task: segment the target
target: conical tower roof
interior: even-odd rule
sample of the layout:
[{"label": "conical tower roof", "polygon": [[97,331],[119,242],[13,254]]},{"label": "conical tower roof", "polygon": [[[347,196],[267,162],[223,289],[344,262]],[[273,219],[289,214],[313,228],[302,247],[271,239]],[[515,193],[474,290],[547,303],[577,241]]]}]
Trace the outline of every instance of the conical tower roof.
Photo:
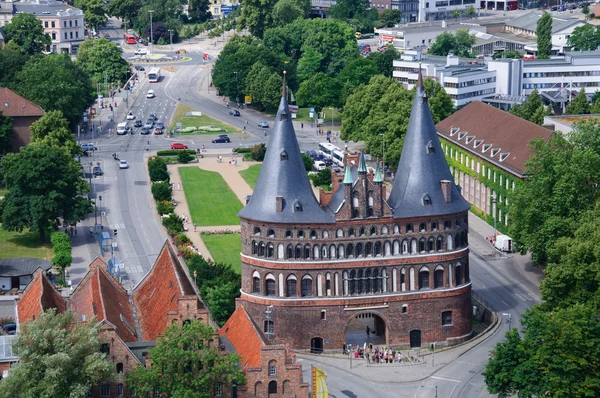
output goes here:
[{"label": "conical tower roof", "polygon": [[[418,81],[406,135],[394,183],[388,200],[394,218],[442,215],[456,213],[470,209],[470,205],[461,195],[459,189],[455,184],[440,144],[424,91],[422,74],[419,69]],[[442,180],[449,184],[450,194],[448,204],[442,190]]]},{"label": "conical tower roof", "polygon": [[315,197],[307,175],[293,126],[287,100],[285,71],[281,99],[275,120],[274,126],[254,191],[247,205],[239,212],[239,216],[243,218],[257,221],[273,223],[331,223],[335,221],[333,215],[322,208]]}]

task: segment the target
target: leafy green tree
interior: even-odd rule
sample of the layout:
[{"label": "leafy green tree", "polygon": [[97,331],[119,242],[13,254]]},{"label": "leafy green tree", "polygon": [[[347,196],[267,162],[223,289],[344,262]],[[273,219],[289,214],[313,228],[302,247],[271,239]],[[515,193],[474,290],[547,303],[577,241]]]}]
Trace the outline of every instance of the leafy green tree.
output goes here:
[{"label": "leafy green tree", "polygon": [[157,212],[161,215],[170,214],[174,212],[174,207],[171,201],[157,201],[156,206],[157,204]]},{"label": "leafy green tree", "polygon": [[151,182],[159,182],[166,181],[168,182],[170,178],[169,175],[166,161],[162,158],[157,156],[149,159],[148,164],[149,174]]},{"label": "leafy green tree", "polygon": [[211,286],[219,281],[229,282],[230,281],[241,281],[241,276],[235,272],[230,264],[220,263],[216,263],[212,260],[208,261],[201,256],[194,253],[187,261],[190,274],[197,273],[196,283],[202,294],[203,288]]},{"label": "leafy green tree", "polygon": [[474,5],[470,5],[467,9],[465,13],[470,18],[474,17],[476,14],[476,9],[472,6]]},{"label": "leafy green tree", "polygon": [[54,256],[52,260],[53,265],[59,268],[61,272],[61,276],[63,281],[65,280],[65,272],[66,268],[70,266],[73,260],[72,255],[72,250],[71,243],[70,239],[68,235],[62,232],[53,232],[51,235],[51,242],[53,249]]},{"label": "leafy green tree", "polygon": [[12,149],[12,138],[13,132],[12,121],[12,117],[4,116],[2,111],[0,109],[0,153],[4,154],[8,152]]},{"label": "leafy green tree", "polygon": [[74,0],[73,4],[84,12],[85,21],[89,26],[96,27],[104,25],[107,21],[106,12],[104,5],[104,1],[100,0]]},{"label": "leafy green tree", "polygon": [[71,312],[58,314],[52,309],[21,325],[21,332],[13,346],[14,352],[18,352],[19,361],[11,367],[10,376],[0,382],[0,397],[65,397],[82,398],[86,397],[91,387],[117,378],[114,372],[114,366],[100,350],[101,344],[99,334],[101,325],[94,319],[80,323]]},{"label": "leafy green tree", "polygon": [[273,7],[272,14],[273,26],[283,26],[293,22],[294,20],[305,17],[304,11],[301,7],[298,1],[294,0],[278,0]]},{"label": "leafy green tree", "polygon": [[367,9],[369,8],[369,4],[368,0],[341,0],[336,2],[336,5],[330,8],[330,14],[332,18],[343,20],[347,20],[355,18],[359,18],[367,13]]},{"label": "leafy green tree", "polygon": [[504,59],[502,58],[509,59],[521,59],[523,58],[523,54],[518,51],[514,50],[507,50],[509,51],[504,51],[496,53],[491,57],[494,59]]},{"label": "leafy green tree", "polygon": [[399,10],[383,10],[379,16],[379,20],[384,27],[393,27],[402,21],[402,12]]},{"label": "leafy green tree", "polygon": [[106,5],[106,10],[109,15],[117,17],[127,21],[132,21],[141,5],[141,0],[112,0]]},{"label": "leafy green tree", "polygon": [[437,36],[436,37],[434,42],[429,49],[429,53],[440,56],[446,56],[453,51],[456,46],[456,40],[454,35],[450,32],[444,32]]},{"label": "leafy green tree", "polygon": [[130,69],[126,60],[122,58],[122,50],[114,43],[104,38],[98,39],[86,39],[80,46],[77,55],[77,63],[83,71],[89,75],[93,83],[104,82],[105,76],[109,83],[114,83],[125,82],[127,73]]},{"label": "leafy green tree", "polygon": [[320,186],[328,187],[330,186],[332,182],[331,169],[327,168],[324,169],[319,171],[315,174],[310,175],[310,178],[312,182],[315,187],[322,187]]},{"label": "leafy green tree", "polygon": [[378,69],[379,73],[384,75],[386,77],[392,77],[393,69],[393,61],[399,59],[401,54],[399,51],[392,47],[382,52],[376,51],[369,54],[366,58],[374,61]]},{"label": "leafy green tree", "polygon": [[572,102],[567,105],[565,110],[565,114],[571,115],[575,115],[590,114],[590,106],[585,92],[585,88],[582,87],[579,93],[575,97]]},{"label": "leafy green tree", "polygon": [[426,78],[423,83],[425,92],[428,98],[428,103],[433,117],[434,123],[438,123],[454,113],[455,109],[454,104],[450,95],[446,93],[440,83],[432,79]]},{"label": "leafy green tree", "polygon": [[235,385],[241,385],[246,381],[239,363],[240,359],[237,355],[220,352],[217,344],[214,343],[215,331],[209,326],[195,319],[181,326],[174,324],[169,325],[164,334],[157,341],[157,345],[150,350],[150,356],[152,363],[149,367],[139,366],[128,374],[127,384],[136,395],[144,396],[158,390],[174,398],[185,398],[189,397],[208,398],[213,396],[218,384],[224,389],[229,389]]},{"label": "leafy green tree", "polygon": [[540,59],[547,59],[551,56],[552,44],[551,38],[552,32],[552,22],[553,22],[551,14],[545,11],[539,20],[538,19],[536,32],[537,38],[537,47],[538,51],[537,58]]},{"label": "leafy green tree", "polygon": [[163,201],[165,200],[170,201],[172,198],[172,192],[171,185],[167,182],[159,182],[152,184],[151,191],[153,196],[156,201]]},{"label": "leafy green tree", "polygon": [[508,112],[538,125],[543,125],[544,117],[553,114],[550,108],[544,106],[537,89],[534,89],[524,104],[513,106]]},{"label": "leafy green tree", "polygon": [[313,159],[308,155],[304,153],[302,153],[302,158],[306,171],[308,172],[312,171],[313,165]]},{"label": "leafy green tree", "polygon": [[594,102],[590,109],[590,113],[593,114],[600,114],[600,101],[595,101],[597,102]]},{"label": "leafy green tree", "polygon": [[7,42],[13,41],[20,47],[22,52],[31,55],[40,54],[45,48],[51,44],[51,40],[49,35],[45,33],[41,21],[34,14],[26,13],[18,13],[12,18],[10,23],[6,24],[3,29],[5,31]]},{"label": "leafy green tree", "polygon": [[450,32],[445,32],[439,35],[435,39],[435,41],[429,50],[431,54],[442,56],[446,56],[450,53],[460,57],[471,57],[473,56],[471,52],[472,47],[475,43],[476,40],[475,35],[470,35],[468,29],[459,29],[454,34]]},{"label": "leafy green tree", "polygon": [[240,296],[241,283],[238,281],[230,281],[223,283],[212,283],[204,288],[202,296],[206,302],[213,318],[218,324],[223,325],[236,309],[235,302],[232,298],[236,298]]},{"label": "leafy green tree", "polygon": [[39,232],[41,241],[45,240],[46,232],[61,218],[66,225],[73,225],[83,219],[93,209],[90,200],[80,196],[88,190],[87,184],[81,177],[80,165],[74,160],[72,156],[61,148],[42,145],[31,145],[21,149],[19,153],[11,153],[2,158],[2,172],[4,176],[4,182],[8,191],[3,201],[2,218],[2,228],[9,231],[16,231],[20,232],[27,228]]},{"label": "leafy green tree", "polygon": [[262,162],[266,153],[266,147],[264,143],[260,143],[251,147],[251,154],[252,160],[256,161],[260,161]]},{"label": "leafy green tree", "polygon": [[281,98],[281,90],[283,83],[283,79],[280,75],[276,73],[272,73],[269,78],[264,84],[264,90],[265,90],[262,102],[265,106],[267,110],[277,109],[279,103]]},{"label": "leafy green tree", "polygon": [[600,91],[596,91],[592,96],[591,102],[594,104],[595,103],[599,100],[600,100]]},{"label": "leafy green tree", "polygon": [[583,6],[582,10],[582,14],[587,17],[590,13],[590,10],[588,5],[587,4]]},{"label": "leafy green tree", "polygon": [[461,13],[457,8],[455,8],[452,13],[452,17],[456,20],[460,17]]},{"label": "leafy green tree", "polygon": [[575,28],[571,34],[568,39],[568,45],[571,46],[573,51],[587,51],[596,50],[600,44],[600,30],[596,26],[589,24],[585,24]]},{"label": "leafy green tree", "polygon": [[321,54],[316,51],[313,47],[307,47],[298,61],[297,72],[297,77],[302,81],[306,80],[321,70],[321,65],[324,58]]},{"label": "leafy green tree", "polygon": [[175,235],[183,231],[183,219],[176,214],[173,213],[166,217],[162,219],[162,224],[166,227],[169,234],[171,235]]},{"label": "leafy green tree", "polygon": [[179,163],[186,164],[193,160],[194,158],[189,152],[185,151],[180,151],[177,155],[177,160]]},{"label": "leafy green tree", "polygon": [[301,83],[296,95],[297,102],[302,107],[314,106],[318,112],[324,107],[331,106],[339,107],[340,105],[341,86],[338,80],[324,73],[318,73]]},{"label": "leafy green tree", "polygon": [[64,117],[61,111],[50,111],[31,125],[30,129],[31,133],[31,144],[35,145],[39,144],[43,146],[50,146],[64,149],[69,155],[74,156],[81,153],[81,148],[77,143],[73,134],[69,128],[68,122]]},{"label": "leafy green tree", "polygon": [[257,38],[262,38],[265,30],[266,29],[273,26],[272,15],[272,11],[278,0],[242,0],[242,4],[241,8],[242,10],[239,22],[241,27],[247,27],[251,34]]},{"label": "leafy green tree", "polygon": [[348,95],[361,84],[368,84],[372,77],[379,73],[377,66],[373,60],[361,57],[347,64],[340,72],[337,77],[338,82],[342,88],[342,96],[341,103],[343,104]]},{"label": "leafy green tree", "polygon": [[31,56],[21,51],[21,48],[13,41],[9,41],[0,51],[0,85],[6,87],[13,87],[16,79],[15,76],[23,67]]},{"label": "leafy green tree", "polygon": [[34,57],[30,59],[16,76],[17,83],[16,91],[29,100],[39,105],[46,111],[59,110],[71,121],[79,118],[83,112],[93,100],[93,87],[88,76],[77,64],[73,62],[68,54],[51,54],[43,57]]},{"label": "leafy green tree", "polygon": [[189,3],[189,19],[195,23],[199,23],[204,22],[211,18],[211,14],[209,11],[209,7],[210,5],[208,0],[191,0]]}]

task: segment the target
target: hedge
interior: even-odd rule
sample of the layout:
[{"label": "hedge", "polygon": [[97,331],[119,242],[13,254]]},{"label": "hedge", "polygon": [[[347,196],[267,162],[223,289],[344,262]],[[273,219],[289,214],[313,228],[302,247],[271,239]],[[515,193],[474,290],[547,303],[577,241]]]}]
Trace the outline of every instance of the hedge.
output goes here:
[{"label": "hedge", "polygon": [[176,156],[180,153],[182,152],[186,152],[190,154],[195,155],[197,151],[188,149],[189,150],[162,150],[157,152],[157,156]]}]

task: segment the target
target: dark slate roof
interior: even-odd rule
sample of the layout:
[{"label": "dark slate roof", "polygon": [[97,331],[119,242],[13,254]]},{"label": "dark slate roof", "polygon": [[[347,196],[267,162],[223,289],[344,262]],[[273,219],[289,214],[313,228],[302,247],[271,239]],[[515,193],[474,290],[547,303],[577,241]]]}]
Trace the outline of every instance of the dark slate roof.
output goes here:
[{"label": "dark slate roof", "polygon": [[[238,214],[241,218],[270,223],[335,223],[334,216],[322,208],[315,197],[308,179],[295,133],[287,101],[284,76],[282,95],[274,125],[274,130],[269,140],[265,156],[253,194],[247,204]],[[279,195],[283,198],[283,209],[280,213],[276,211],[276,199]],[[300,205],[302,210],[294,212],[296,202]],[[281,160],[283,154],[287,160]],[[282,114],[286,117],[282,121]]]},{"label": "dark slate roof", "polygon": [[47,260],[35,258],[4,258],[0,260],[0,277],[12,277],[32,275],[38,267],[46,271],[53,267],[51,262]]},{"label": "dark slate roof", "polygon": [[[345,183],[341,183],[338,188],[331,198],[327,205],[327,207],[331,212],[336,213],[340,207],[343,203],[345,198]],[[355,165],[351,165],[347,164],[346,169],[350,171],[351,176],[352,180],[352,186],[354,186],[358,179],[358,169]]]},{"label": "dark slate roof", "polygon": [[[424,93],[421,70],[419,70],[418,81],[406,135],[394,183],[388,200],[394,218],[429,216],[451,214],[468,210],[471,206],[461,195],[457,186],[455,185],[439,141],[430,110]],[[441,188],[441,180],[451,180],[451,202],[446,204]],[[427,194],[431,200],[431,205],[424,205],[423,199]]]}]

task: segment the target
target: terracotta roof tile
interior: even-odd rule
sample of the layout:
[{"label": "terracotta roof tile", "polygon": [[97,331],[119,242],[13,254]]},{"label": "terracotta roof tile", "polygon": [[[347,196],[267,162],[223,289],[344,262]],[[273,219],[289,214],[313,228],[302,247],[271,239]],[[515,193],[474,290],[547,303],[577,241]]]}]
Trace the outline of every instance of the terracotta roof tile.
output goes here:
[{"label": "terracotta roof tile", "polygon": [[[436,125],[436,129],[439,135],[445,139],[466,149],[484,159],[521,177],[525,175],[525,162],[530,158],[529,142],[533,139],[539,137],[547,139],[552,135],[551,131],[538,125],[478,101],[473,101]],[[458,130],[455,134],[451,136],[451,128]]]},{"label": "terracotta roof tile", "polygon": [[27,286],[17,304],[17,311],[20,324],[35,318],[44,311],[52,308],[56,308],[58,313],[63,313],[66,309],[66,303],[58,291],[47,278],[43,270],[39,268],[34,272],[33,278]]},{"label": "terracotta roof tile", "polygon": [[80,320],[84,316],[88,320],[95,316],[100,321],[106,320],[116,327],[116,332],[123,341],[128,342],[137,341],[135,334],[135,327],[132,310],[127,292],[106,270],[106,265],[102,260],[97,258],[90,265],[90,270],[83,279],[72,294],[69,304],[70,310],[77,314]]},{"label": "terracotta roof tile", "polygon": [[260,367],[261,349],[266,345],[258,329],[245,310],[241,305],[235,311],[220,330],[219,335],[226,338],[235,348],[237,353],[241,358],[242,369]]},{"label": "terracotta roof tile", "polygon": [[167,240],[163,246],[153,266],[145,277],[135,288],[133,294],[133,299],[143,340],[148,341],[156,340],[157,336],[164,332],[167,325],[167,313],[178,309],[178,298],[191,295],[197,296],[190,279]]},{"label": "terracotta roof tile", "polygon": [[28,100],[9,89],[0,87],[0,109],[5,116],[15,117],[26,116],[43,116],[44,112],[40,106]]}]

